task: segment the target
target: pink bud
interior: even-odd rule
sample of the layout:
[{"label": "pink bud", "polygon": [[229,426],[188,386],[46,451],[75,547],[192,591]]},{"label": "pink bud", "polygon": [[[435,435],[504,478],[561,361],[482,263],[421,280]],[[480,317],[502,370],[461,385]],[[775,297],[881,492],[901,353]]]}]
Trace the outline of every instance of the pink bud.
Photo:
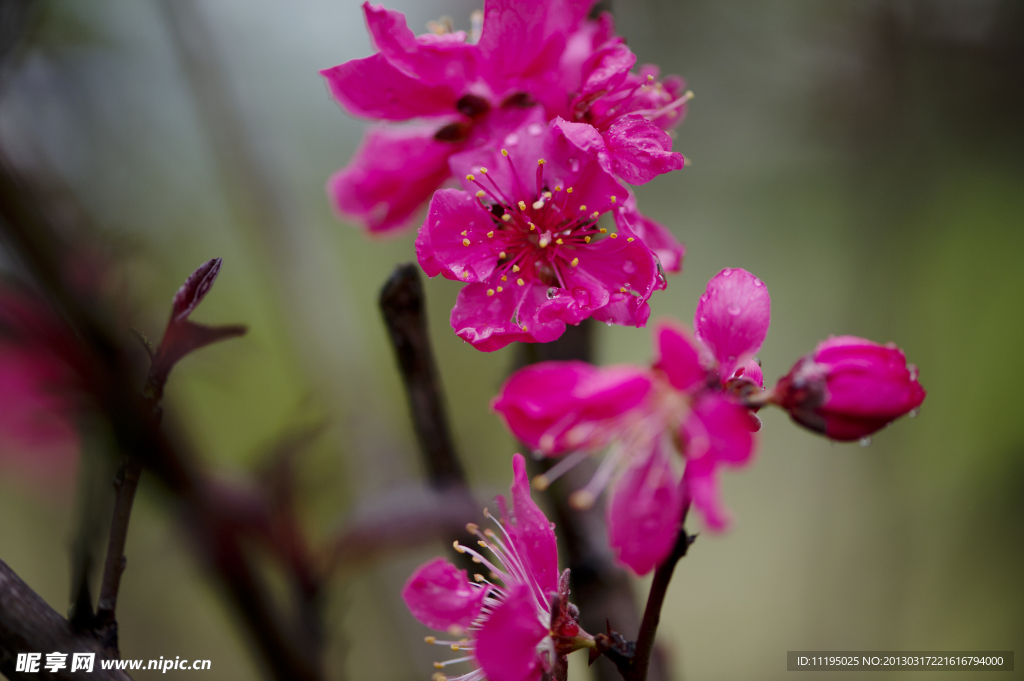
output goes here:
[{"label": "pink bud", "polygon": [[856,440],[872,434],[897,418],[918,408],[927,395],[917,380],[917,368],[907,364],[903,352],[893,344],[883,345],[852,336],[832,337],[819,344],[814,353],[801,358],[786,377],[781,378],[775,389],[775,402],[787,410],[795,421],[832,439],[844,441]]}]

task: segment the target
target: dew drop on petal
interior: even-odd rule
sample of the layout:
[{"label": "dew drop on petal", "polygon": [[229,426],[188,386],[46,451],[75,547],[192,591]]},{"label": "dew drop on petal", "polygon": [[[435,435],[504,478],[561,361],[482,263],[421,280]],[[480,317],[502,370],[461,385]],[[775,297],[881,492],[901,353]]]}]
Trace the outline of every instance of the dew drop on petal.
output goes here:
[{"label": "dew drop on petal", "polygon": [[919,409],[914,408],[916,409],[912,409],[908,414],[908,418],[915,418],[917,417],[919,413]]},{"label": "dew drop on petal", "polygon": [[871,437],[864,437],[859,440],[860,447],[869,447],[872,442],[872,441]]},{"label": "dew drop on petal", "polygon": [[663,286],[667,285],[667,281],[664,275],[665,274],[663,274],[659,272],[657,276],[658,284],[659,286]]},{"label": "dew drop on petal", "polygon": [[573,298],[580,307],[588,310],[591,302],[591,296],[588,289],[581,287],[574,287],[572,291]]},{"label": "dew drop on petal", "polygon": [[753,283],[754,287],[760,287],[763,285],[760,279],[755,279]]},{"label": "dew drop on petal", "polygon": [[613,326],[613,322],[610,321],[606,322],[606,323],[608,327],[612,327]]},{"label": "dew drop on petal", "polygon": [[579,172],[580,167],[580,163],[578,159],[574,158],[570,158],[569,161],[570,168],[573,173]]},{"label": "dew drop on petal", "polygon": [[544,130],[543,126],[538,123],[532,123],[527,127],[527,131],[533,136],[539,136]]},{"label": "dew drop on petal", "polygon": [[722,273],[722,277],[727,277],[731,275],[733,270],[731,269],[724,269]]},{"label": "dew drop on petal", "polygon": [[513,132],[506,136],[504,141],[505,145],[510,146],[514,146],[518,144],[519,138],[518,134]]},{"label": "dew drop on petal", "polygon": [[623,271],[630,274],[635,272],[637,268],[635,264],[631,261],[626,260],[623,264]]},{"label": "dew drop on petal", "polygon": [[731,305],[727,307],[727,312],[731,315],[736,316],[740,314],[742,310],[738,305]]},{"label": "dew drop on petal", "polygon": [[559,289],[556,287],[549,287],[546,292],[546,296],[549,301],[555,298],[559,295]]}]

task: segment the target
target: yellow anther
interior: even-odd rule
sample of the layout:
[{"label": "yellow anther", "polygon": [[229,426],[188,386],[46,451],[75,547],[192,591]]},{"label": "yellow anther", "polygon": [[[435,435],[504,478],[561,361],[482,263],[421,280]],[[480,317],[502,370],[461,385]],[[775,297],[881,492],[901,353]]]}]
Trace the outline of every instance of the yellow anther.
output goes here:
[{"label": "yellow anther", "polygon": [[568,192],[566,193],[571,193],[573,192],[573,188],[571,187],[569,187],[566,191]]},{"label": "yellow anther", "polygon": [[550,191],[546,191],[542,193],[542,196],[546,199],[550,199],[552,198],[552,194]]},{"label": "yellow anther", "polygon": [[488,239],[489,238],[493,238],[494,233],[493,231],[489,231],[487,234]]},{"label": "yellow anther", "polygon": [[472,534],[476,534],[479,530],[479,526],[474,523],[466,523],[466,530]]},{"label": "yellow anther", "polygon": [[487,174],[488,170],[484,167],[480,167],[479,170],[479,172],[483,174]]},{"label": "yellow anther", "polygon": [[587,210],[587,206],[584,204],[585,205],[580,205],[579,210],[582,212]]},{"label": "yellow anther", "polygon": [[546,163],[545,159],[541,158],[542,159],[538,159],[538,165],[543,165]]},{"label": "yellow anther", "polygon": [[464,230],[459,234],[465,237],[467,234],[468,230]]},{"label": "yellow anther", "polygon": [[536,210],[540,210],[544,205],[544,200],[542,199],[538,199],[537,201],[533,202],[532,207]]},{"label": "yellow anther", "polygon": [[544,475],[538,475],[533,478],[532,483],[534,488],[540,491],[544,491],[549,487],[550,483],[549,479]]},{"label": "yellow anther", "polygon": [[487,296],[493,296],[495,292],[494,289],[488,289],[486,293]]},{"label": "yellow anther", "polygon": [[632,237],[628,237],[627,240],[627,242],[633,242],[634,240],[634,238]]},{"label": "yellow anther", "polygon": [[464,238],[462,242],[464,246],[468,246],[470,245],[470,241],[468,238]]},{"label": "yellow anther", "polygon": [[527,332],[528,330],[527,326],[526,325],[522,325],[521,327],[522,331]]},{"label": "yellow anther", "polygon": [[591,239],[591,237],[590,236],[586,236],[584,239],[585,243],[590,243]]},{"label": "yellow anther", "polygon": [[600,215],[601,214],[597,211],[594,211],[591,215],[592,218],[596,220]]},{"label": "yellow anther", "polygon": [[475,573],[473,577],[475,581],[480,582],[486,581],[482,574],[476,573]]},{"label": "yellow anther", "polygon": [[511,215],[507,213],[503,214],[501,219],[506,222],[507,222],[511,219]]},{"label": "yellow anther", "polygon": [[459,644],[455,643],[450,646],[453,651],[458,651],[460,648]]},{"label": "yellow anther", "polygon": [[465,553],[465,548],[460,545],[457,540],[453,542],[453,548],[459,553]]},{"label": "yellow anther", "polygon": [[521,268],[517,265],[513,265],[513,272],[519,272]]},{"label": "yellow anther", "polygon": [[439,672],[435,672],[431,677],[431,681],[447,681],[447,677]]},{"label": "yellow anther", "polygon": [[612,233],[611,235],[610,233],[610,238],[614,238],[613,239],[618,237],[617,233]]},{"label": "yellow anther", "polygon": [[438,662],[434,662],[433,665],[436,669],[443,669],[444,667],[444,665],[442,663]]},{"label": "yellow anther", "polygon": [[620,288],[620,293],[626,293],[627,291],[627,289],[623,287]]},{"label": "yellow anther", "polygon": [[478,564],[482,562],[480,558],[476,556],[473,556],[471,560],[475,563],[479,563]]},{"label": "yellow anther", "polygon": [[520,286],[522,286],[526,283],[525,282],[522,278],[518,278],[517,280],[517,284]]},{"label": "yellow anther", "polygon": [[482,190],[478,190],[475,194],[476,198],[481,198],[485,196],[487,194]]},{"label": "yellow anther", "polygon": [[434,644],[436,641],[436,637],[432,636],[425,636],[424,639],[425,643],[430,644]]},{"label": "yellow anther", "polygon": [[520,209],[521,210],[525,211],[526,207],[526,205],[525,201],[519,200],[518,205]]},{"label": "yellow anther", "polygon": [[602,233],[607,233],[607,229],[605,228],[599,228],[599,232]]},{"label": "yellow anther", "polygon": [[564,239],[558,238],[555,243],[559,245],[561,245],[564,243],[563,240]]},{"label": "yellow anther", "polygon": [[469,278],[470,275],[468,271],[463,271],[462,278]]},{"label": "yellow anther", "polygon": [[613,195],[610,198],[610,200],[613,204],[616,203],[617,199],[617,197]]},{"label": "yellow anther", "polygon": [[562,188],[560,185],[556,185],[556,186],[554,189],[555,192],[559,192],[563,189]]},{"label": "yellow anther", "polygon": [[499,258],[501,259],[505,259],[507,256],[506,252],[503,251],[499,253]]},{"label": "yellow anther", "polygon": [[[507,281],[507,277],[508,276],[504,275],[501,277],[501,281]],[[500,291],[501,289],[499,286],[498,290]]]},{"label": "yellow anther", "polygon": [[534,231],[536,229],[536,225],[532,223],[529,223],[529,227],[531,231]]},{"label": "yellow anther", "polygon": [[481,540],[477,541],[478,545],[484,548],[486,548],[488,547],[487,543]]},{"label": "yellow anther", "polygon": [[508,155],[508,153],[506,149],[501,149],[501,151],[502,155],[507,157]]},{"label": "yellow anther", "polygon": [[[502,292],[503,289],[500,285],[496,287],[497,292]],[[504,281],[504,278],[503,279]]]},{"label": "yellow anther", "polygon": [[575,267],[578,266],[579,260],[578,256],[571,261],[571,266]]},{"label": "yellow anther", "polygon": [[475,179],[474,175],[470,174],[469,173],[466,177],[467,180],[473,182]]},{"label": "yellow anther", "polygon": [[652,82],[654,79],[653,75],[648,74],[646,78],[648,82]]},{"label": "yellow anther", "polygon": [[488,528],[484,532],[485,536],[494,538],[495,534],[494,531]]},{"label": "yellow anther", "polygon": [[584,490],[578,490],[571,495],[569,500],[572,507],[578,510],[585,510],[591,508],[596,500],[595,496],[591,492]]}]

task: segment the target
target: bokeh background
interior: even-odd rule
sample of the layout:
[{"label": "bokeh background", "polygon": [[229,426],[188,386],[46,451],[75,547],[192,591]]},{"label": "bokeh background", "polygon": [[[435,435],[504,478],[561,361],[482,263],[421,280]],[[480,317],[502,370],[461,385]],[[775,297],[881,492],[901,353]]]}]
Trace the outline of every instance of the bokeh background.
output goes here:
[{"label": "bokeh background", "polygon": [[[869,446],[836,445],[793,426],[782,413],[766,413],[755,463],[725,476],[724,494],[737,519],[731,533],[702,536],[675,573],[660,634],[679,679],[783,679],[787,649],[1024,650],[1024,426],[1016,384],[1024,369],[1024,6],[1012,0],[962,0],[723,3],[706,0],[614,0],[616,24],[640,59],[686,77],[696,95],[675,142],[693,164],[636,190],[643,210],[669,227],[689,248],[683,272],[650,301],[655,315],[689,320],[707,280],[723,267],[745,267],[768,283],[774,319],[760,359],[771,381],[828,334],[854,334],[901,345],[930,393],[919,415],[880,432]],[[207,322],[245,322],[250,335],[200,352],[174,369],[166,402],[211,469],[242,480],[281,436],[315,423],[326,426],[300,467],[303,521],[321,539],[389,495],[416,488],[422,479],[401,385],[376,306],[377,292],[395,264],[413,260],[413,234],[374,242],[332,214],[322,189],[327,176],[351,157],[364,127],[331,102],[317,70],[371,53],[355,0],[144,0],[46,1],[21,56],[0,77],[0,140],[14,161],[66,189],[92,220],[95,244],[114,256],[126,324],[158,337],[177,286],[202,260],[224,257],[222,276],[196,317]],[[131,526],[119,614],[123,656],[210,658],[218,679],[253,679],[260,673],[230,612],[194,559],[160,490],[144,481]],[[410,569],[441,546],[408,549],[336,577],[329,592],[329,668],[334,679],[425,679],[434,655],[396,594]],[[77,493],[73,478],[25,470],[23,453],[7,442],[0,453],[0,556],[58,611],[66,612]],[[459,286],[439,279],[427,284],[431,328],[460,450],[474,485],[496,491],[507,486],[514,444],[488,406],[513,362],[511,349],[483,355],[455,338],[446,321]],[[644,363],[650,358],[649,331],[600,327],[597,338],[599,361]],[[390,0],[416,30],[444,14],[467,29],[473,0]],[[210,111],[211,91],[232,107],[229,126]],[[574,660],[573,679],[586,678],[582,660]],[[0,268],[18,269],[1,251]]]}]

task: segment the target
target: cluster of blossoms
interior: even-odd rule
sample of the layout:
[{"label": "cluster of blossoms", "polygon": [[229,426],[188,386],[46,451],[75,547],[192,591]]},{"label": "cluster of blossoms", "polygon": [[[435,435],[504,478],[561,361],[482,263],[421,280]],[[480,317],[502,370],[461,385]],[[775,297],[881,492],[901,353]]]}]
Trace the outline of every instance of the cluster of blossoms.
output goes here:
[{"label": "cluster of blossoms", "polygon": [[[558,656],[592,645],[593,638],[579,627],[577,609],[568,602],[568,569],[559,576],[556,538],[551,524],[531,498],[523,457],[517,453],[513,458],[514,479],[511,488],[511,510],[503,497],[498,497],[502,519],[496,520],[485,510],[485,516],[496,524],[498,532],[472,524],[467,527],[490,556],[456,542],[455,548],[489,571],[489,575],[475,574],[473,579],[444,558],[436,558],[419,567],[406,583],[402,595],[411,613],[426,626],[452,635],[451,641],[428,636],[425,641],[465,654],[434,665],[439,670],[456,663],[471,662],[476,667],[452,681],[537,681],[544,675],[549,674]],[[448,678],[439,671],[434,681]]]},{"label": "cluster of blossoms", "polygon": [[[618,472],[607,510],[609,541],[621,561],[640,575],[652,570],[667,556],[675,541],[683,514],[692,504],[711,530],[721,531],[730,519],[719,494],[718,469],[743,465],[751,459],[760,422],[754,412],[768,403],[781,406],[799,423],[838,441],[865,438],[895,419],[918,408],[926,395],[900,349],[849,336],[829,339],[801,361],[771,390],[765,392],[761,367],[754,358],[765,339],[770,321],[770,298],[764,283],[743,269],[725,269],[711,280],[696,309],[693,336],[681,325],[662,323],[655,331],[657,358],[650,369],[630,366],[597,367],[581,362],[544,362],[521,370],[512,375],[493,404],[515,436],[547,457],[611,448],[589,484],[574,494],[575,504],[587,507]],[[578,461],[579,454],[570,454],[539,481],[542,486]],[[680,453],[683,472],[678,476],[669,453],[673,448]]]},{"label": "cluster of blossoms", "polygon": [[[417,240],[417,256],[426,273],[466,282],[450,318],[455,333],[479,349],[491,352],[514,341],[546,342],[559,338],[566,326],[593,317],[611,324],[643,326],[649,316],[648,297],[665,286],[664,271],[679,271],[685,251],[666,228],[642,215],[625,183],[640,184],[685,165],[667,131],[683,120],[690,95],[679,77],[661,78],[653,65],[633,70],[637,58],[614,32],[610,15],[587,19],[593,0],[562,0],[545,4],[519,0],[487,0],[470,36],[435,24],[436,31],[415,37],[400,13],[365,3],[363,7],[376,54],[322,71],[333,95],[352,115],[391,122],[417,120],[407,125],[372,128],[351,163],[329,180],[329,192],[340,212],[357,217],[371,233],[389,232],[402,227],[429,198],[431,203]],[[453,175],[465,189],[437,189]],[[611,222],[599,227],[600,217],[610,213]]]}]

